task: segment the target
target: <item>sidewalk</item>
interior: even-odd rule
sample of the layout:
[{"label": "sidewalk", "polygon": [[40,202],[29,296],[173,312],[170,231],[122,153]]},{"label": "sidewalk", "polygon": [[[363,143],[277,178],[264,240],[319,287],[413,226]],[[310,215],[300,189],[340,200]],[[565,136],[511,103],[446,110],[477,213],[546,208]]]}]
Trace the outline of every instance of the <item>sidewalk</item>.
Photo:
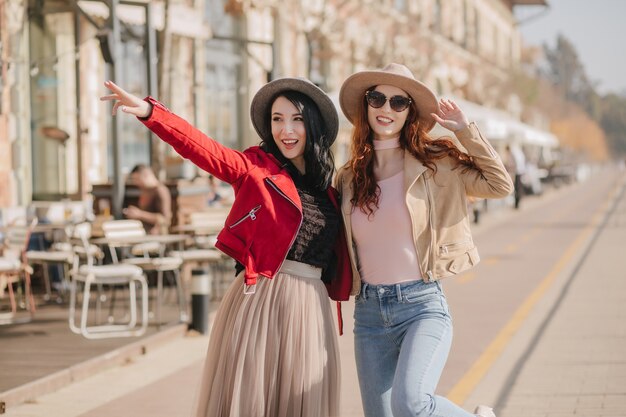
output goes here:
[{"label": "sidewalk", "polygon": [[621,194],[606,222],[592,242],[582,261],[570,276],[554,306],[539,329],[534,344],[530,345],[518,365],[509,376],[508,381],[498,400],[500,412],[497,417],[557,417],[566,416],[599,417],[626,417],[626,276],[623,263],[626,252],[626,196],[622,185]]},{"label": "sidewalk", "polygon": [[623,264],[626,235],[626,187],[622,174],[622,182],[603,216],[597,218],[593,233],[573,265],[569,265],[534,309],[518,332],[465,403],[466,407],[477,403],[478,399],[488,399],[495,409],[498,417],[626,417],[626,303],[626,282]]}]

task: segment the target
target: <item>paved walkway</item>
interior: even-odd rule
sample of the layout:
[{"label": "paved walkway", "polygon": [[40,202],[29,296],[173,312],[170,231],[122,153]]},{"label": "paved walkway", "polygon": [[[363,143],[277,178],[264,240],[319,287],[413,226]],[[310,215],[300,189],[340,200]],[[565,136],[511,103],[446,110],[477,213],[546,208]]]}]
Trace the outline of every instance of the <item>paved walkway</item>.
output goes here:
[{"label": "paved walkway", "polygon": [[510,374],[497,402],[500,407],[499,417],[626,417],[626,275],[624,264],[626,253],[626,197],[623,184],[612,205],[608,208],[609,212],[592,238],[588,249],[567,279],[558,297],[539,328],[534,339]]}]

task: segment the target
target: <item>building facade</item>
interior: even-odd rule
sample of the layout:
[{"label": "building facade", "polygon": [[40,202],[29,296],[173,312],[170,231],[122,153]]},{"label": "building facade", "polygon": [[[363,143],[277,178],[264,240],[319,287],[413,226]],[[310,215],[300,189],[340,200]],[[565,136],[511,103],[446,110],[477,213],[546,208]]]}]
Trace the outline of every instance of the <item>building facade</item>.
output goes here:
[{"label": "building facade", "polygon": [[[309,78],[336,98],[342,81],[353,72],[397,62],[407,65],[421,81],[435,88],[438,94],[454,96],[487,107],[500,109],[517,118],[521,112],[518,98],[506,88],[508,78],[520,65],[522,42],[513,14],[513,8],[528,3],[546,4],[539,0],[172,0],[151,3],[149,8],[139,1],[7,0],[0,2],[0,206],[25,205],[34,199],[87,198],[93,185],[121,178],[137,163],[150,163],[163,175],[174,177],[196,175],[195,168],[174,154],[129,117],[119,117],[113,124],[108,107],[97,99],[105,92],[101,82],[110,78],[137,95],[155,94],[176,112],[229,147],[242,148],[258,143],[249,120],[249,102],[256,91],[268,80],[283,76],[301,76]],[[344,121],[338,149],[339,161],[345,159],[349,127]],[[158,60],[150,48],[160,53]]]}]

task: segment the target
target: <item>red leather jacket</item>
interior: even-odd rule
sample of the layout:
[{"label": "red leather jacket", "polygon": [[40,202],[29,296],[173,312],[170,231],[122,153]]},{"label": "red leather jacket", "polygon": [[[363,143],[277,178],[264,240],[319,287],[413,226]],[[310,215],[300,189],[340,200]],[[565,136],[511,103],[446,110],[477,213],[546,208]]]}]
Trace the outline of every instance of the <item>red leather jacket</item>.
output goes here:
[{"label": "red leather jacket", "polygon": [[[154,106],[151,115],[145,119],[140,119],[147,127],[176,150],[183,157],[189,159],[201,168],[233,186],[235,193],[235,199],[224,228],[218,235],[216,247],[245,266],[245,284],[254,285],[259,274],[272,279],[280,268],[299,230],[302,220],[302,206],[295,184],[287,172],[273,155],[267,153],[257,146],[249,148],[242,152],[230,149],[210,138],[170,111],[155,99],[149,97],[145,99]],[[330,298],[339,301],[349,300],[352,283],[352,272],[344,233],[340,232],[335,244],[336,268],[330,282],[326,284]],[[328,195],[339,213],[340,207],[337,190],[329,186]]]}]

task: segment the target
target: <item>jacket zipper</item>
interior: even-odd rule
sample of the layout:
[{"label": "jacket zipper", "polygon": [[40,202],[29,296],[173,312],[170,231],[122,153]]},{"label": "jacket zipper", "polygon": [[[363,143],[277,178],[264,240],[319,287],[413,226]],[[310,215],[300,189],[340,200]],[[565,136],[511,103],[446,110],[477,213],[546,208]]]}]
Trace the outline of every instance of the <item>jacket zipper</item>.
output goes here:
[{"label": "jacket zipper", "polygon": [[249,218],[252,220],[256,220],[256,212],[260,211],[261,205],[258,205],[250,210],[248,213],[234,223],[229,226],[230,230],[231,229],[235,227],[244,221]]},{"label": "jacket zipper", "polygon": [[[357,274],[359,282],[361,281],[360,273],[357,266],[356,259],[356,252],[355,243],[352,236],[352,231],[350,231],[350,236],[346,236],[346,243],[349,240],[350,243],[347,248],[349,253],[350,262],[353,273]],[[349,195],[345,190],[348,186],[345,185],[345,174],[341,179],[342,196]],[[340,212],[343,217],[344,215],[343,208],[343,204],[340,204]],[[347,221],[344,221],[344,225],[349,223]],[[350,209],[353,209],[352,205]],[[347,215],[351,216],[351,213]],[[352,229],[351,225],[350,229]],[[351,219],[350,223],[351,224]]]},{"label": "jacket zipper", "polygon": [[469,240],[465,240],[465,241],[448,244],[440,245],[439,247],[440,251],[440,254],[448,254],[450,250],[451,250],[457,247],[460,247],[469,243],[470,242]]},{"label": "jacket zipper", "polygon": [[[406,200],[406,195],[405,198],[405,204],[407,207],[411,219],[412,225],[411,230],[413,238],[414,248],[415,246],[416,253],[418,260],[418,268],[423,279],[424,275],[425,276],[421,266],[421,262],[420,261],[421,257],[418,250],[415,229],[414,230],[415,221],[414,216],[408,203]],[[417,178],[413,180],[413,181],[410,185],[407,190],[408,195],[408,191],[413,185],[417,180]]]},{"label": "jacket zipper", "polygon": [[285,254],[278,268],[275,272],[274,276],[279,272],[289,252],[289,250],[293,244],[298,234],[300,229],[303,222],[303,215],[299,207],[285,194],[268,178],[265,178],[265,181],[277,192],[294,206],[298,211],[300,215],[300,222],[298,226],[294,235],[293,236]]},{"label": "jacket zipper", "polygon": [[[431,268],[435,267],[434,266],[435,246],[434,242],[436,241],[435,234],[434,224],[433,219],[433,214],[434,206],[432,202],[431,197],[430,188],[427,181],[427,178],[424,176],[423,178],[425,186],[427,196],[428,200],[429,220],[429,224],[431,235],[430,247],[431,257]],[[434,281],[434,275],[431,269],[427,271],[427,274],[430,282]]]}]

